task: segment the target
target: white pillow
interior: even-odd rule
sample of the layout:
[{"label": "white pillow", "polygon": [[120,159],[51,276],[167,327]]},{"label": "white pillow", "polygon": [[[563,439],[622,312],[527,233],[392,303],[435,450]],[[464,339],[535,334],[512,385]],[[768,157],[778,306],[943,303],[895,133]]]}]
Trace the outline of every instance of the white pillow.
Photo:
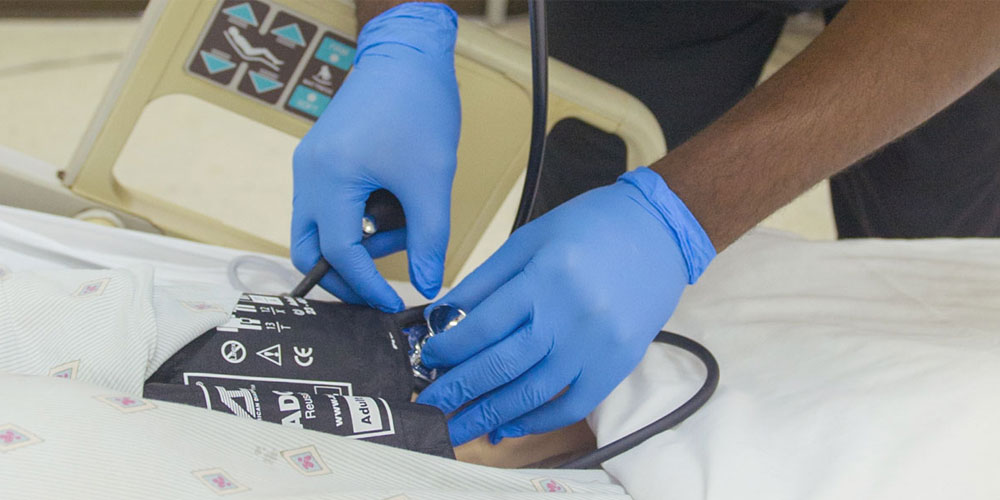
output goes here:
[{"label": "white pillow", "polygon": [[[637,500],[722,498],[813,499],[877,498],[882,499],[1000,498],[1000,239],[809,242],[776,232],[755,232],[719,256],[697,285],[688,289],[667,328],[702,342],[715,354],[721,366],[722,382],[711,401],[691,419],[604,466]],[[694,357],[668,346],[651,347],[641,365],[589,418],[602,445],[665,414],[687,399],[701,384],[705,371]]]}]

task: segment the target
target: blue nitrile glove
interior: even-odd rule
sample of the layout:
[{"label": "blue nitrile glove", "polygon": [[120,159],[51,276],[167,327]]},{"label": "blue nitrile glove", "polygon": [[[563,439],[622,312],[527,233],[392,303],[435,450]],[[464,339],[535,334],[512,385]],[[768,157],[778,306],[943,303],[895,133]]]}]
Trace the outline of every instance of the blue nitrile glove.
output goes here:
[{"label": "blue nitrile glove", "polygon": [[[372,305],[386,311],[400,311],[405,304],[377,271],[373,258],[407,248],[411,281],[424,296],[432,299],[440,289],[449,230],[450,193],[455,170],[460,124],[460,105],[454,65],[454,48],[458,18],[447,5],[427,3],[407,3],[388,10],[366,24],[360,34],[354,67],[325,111],[298,146],[294,156],[294,194],[291,239],[293,263],[305,273],[323,256],[333,267],[319,284],[346,302]],[[362,243],[362,218],[368,195],[381,187],[398,197],[405,213],[407,228],[378,234]]]},{"label": "blue nitrile glove", "polygon": [[616,183],[584,193],[519,229],[495,254],[439,301],[465,310],[468,317],[454,327],[431,338],[424,347],[421,359],[430,367],[452,367],[418,397],[418,402],[436,406],[448,413],[475,399],[451,418],[449,425],[452,442],[457,445],[489,432],[491,441],[553,430],[581,420],[633,370],[664,323],[669,319],[686,284],[694,283],[716,252],[699,223],[658,174],[644,167],[622,175]]}]

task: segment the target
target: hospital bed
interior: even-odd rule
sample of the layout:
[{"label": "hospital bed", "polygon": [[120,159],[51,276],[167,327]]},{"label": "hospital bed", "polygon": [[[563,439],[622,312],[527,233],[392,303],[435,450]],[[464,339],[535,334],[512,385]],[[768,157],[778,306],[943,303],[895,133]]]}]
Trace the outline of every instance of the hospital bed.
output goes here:
[{"label": "hospital bed", "polygon": [[[1000,244],[985,240],[806,242],[785,234],[757,231],[728,249],[685,296],[667,329],[681,331],[714,350],[723,368],[723,379],[715,398],[687,423],[604,465],[605,471],[511,471],[461,464],[293,429],[255,427],[222,415],[157,403],[159,411],[119,411],[127,387],[4,374],[0,386],[0,440],[0,496],[214,497],[217,493],[261,497],[370,498],[531,498],[553,491],[588,498],[996,498],[1000,491],[994,472],[1000,461],[1000,434],[994,425],[1000,406]],[[156,120],[210,104],[213,127],[244,126],[246,144],[262,143],[285,156],[241,146],[219,168],[261,157],[286,167],[260,184],[289,188],[287,162],[296,137],[308,129],[309,119],[238,93],[235,78],[223,87],[189,71],[213,19],[245,2],[154,2],[137,43],[70,168],[60,168],[0,148],[0,201],[34,211],[0,207],[0,290],[14,274],[44,269],[56,281],[60,270],[153,268],[151,283],[220,295],[234,292],[227,273],[232,261],[254,251],[286,255],[283,219],[250,212],[231,219],[192,212],[188,203],[161,199],[143,189],[140,172],[164,183],[166,172],[196,180],[196,166],[172,164],[167,153],[186,141],[220,138],[198,124],[172,138],[155,138]],[[526,154],[527,56],[523,48],[463,20],[458,49],[465,118],[456,193],[487,200],[473,218],[452,220],[457,230],[448,266],[450,282],[500,242],[509,226],[517,176]],[[689,396],[704,376],[694,358],[661,347],[650,349],[640,367],[588,419],[602,445],[669,411]],[[553,68],[554,118],[576,116],[626,139],[632,167],[659,156],[666,148],[648,111],[627,95],[558,64]],[[286,8],[349,39],[353,29],[349,7],[335,2],[265,2],[271,22]],[[284,258],[253,253],[269,265],[248,266],[241,277],[248,287],[267,294],[287,291],[297,276]],[[474,103],[494,91],[523,104],[480,115]],[[420,298],[403,280],[405,265],[381,264],[408,304]],[[311,452],[325,459],[319,475],[304,475],[288,458]],[[242,203],[273,191],[206,199],[198,207]],[[473,166],[471,152],[501,144],[511,145]],[[108,228],[36,212],[45,211],[120,227]],[[468,98],[474,80],[490,91]],[[315,34],[306,50],[318,49],[324,38]],[[194,200],[210,191],[194,182]],[[264,219],[262,234],[245,230]],[[206,245],[154,233],[214,243]]]},{"label": "hospital bed", "polygon": [[[275,213],[272,207],[291,207],[291,156],[298,139],[309,129],[350,67],[356,30],[353,9],[349,2],[317,0],[152,0],[132,45],[68,167],[48,170],[29,160],[0,162],[0,196],[10,205],[242,249],[287,256],[290,209]],[[456,70],[462,101],[462,126],[452,204],[451,231],[444,282],[450,285],[499,247],[512,223],[528,154],[531,105],[530,53],[527,48],[477,23],[460,18],[456,51]],[[564,120],[577,120],[622,139],[630,169],[662,157],[667,149],[660,128],[651,112],[632,95],[555,60],[550,65],[549,129]],[[405,280],[407,269],[404,254],[380,259],[378,268],[389,277]],[[212,145],[189,155],[191,143]],[[247,50],[268,54],[280,67]],[[164,196],[164,186],[177,195]],[[207,177],[217,182],[196,182]]]},{"label": "hospital bed", "polygon": [[[710,403],[682,425],[605,464],[604,471],[504,470],[463,464],[366,443],[159,402],[155,411],[120,412],[106,399],[131,395],[123,387],[54,378],[66,368],[55,360],[36,371],[39,378],[0,374],[0,434],[25,440],[8,450],[0,437],[0,497],[48,497],[69,492],[86,497],[214,498],[215,479],[248,497],[361,498],[532,498],[544,491],[559,491],[584,498],[686,499],[921,498],[996,498],[1000,490],[994,471],[1000,460],[1000,433],[995,424],[1000,407],[1000,241],[962,240],[808,242],[784,233],[757,230],[723,253],[700,281],[686,293],[667,328],[682,331],[713,349],[723,369],[722,383]],[[0,319],[11,317],[10,276],[37,271],[56,281],[90,269],[153,269],[152,286],[171,287],[181,300],[218,302],[234,292],[227,277],[228,264],[246,252],[0,206]],[[659,345],[587,420],[602,445],[673,409],[703,381],[697,359]],[[289,283],[275,270],[247,268],[242,275],[248,285],[265,292],[283,291]],[[282,453],[290,450],[320,455],[327,473],[309,477],[294,469]],[[406,301],[420,300],[416,290],[394,281]],[[10,344],[1,339],[0,364],[9,368]],[[288,260],[258,255],[291,272]],[[86,325],[79,325],[74,340],[87,337]],[[186,307],[170,316],[175,326]]]}]

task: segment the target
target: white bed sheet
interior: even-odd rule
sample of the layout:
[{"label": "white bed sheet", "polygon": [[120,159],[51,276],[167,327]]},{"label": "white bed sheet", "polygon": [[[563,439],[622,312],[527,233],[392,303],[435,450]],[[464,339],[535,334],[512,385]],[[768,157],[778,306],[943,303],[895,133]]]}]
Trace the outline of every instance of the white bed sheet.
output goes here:
[{"label": "white bed sheet", "polygon": [[[722,367],[722,382],[714,399],[689,421],[606,465],[606,469],[637,499],[796,498],[999,498],[1000,484],[993,472],[1000,464],[1000,434],[995,427],[1000,408],[1000,242],[983,240],[808,242],[772,231],[751,234],[719,257],[699,284],[688,290],[668,328],[701,341],[716,354]],[[150,262],[156,267],[158,284],[195,279],[226,287],[225,264],[242,252],[151,235],[97,227],[57,217],[0,207],[0,260],[26,269],[61,267],[121,267]],[[697,361],[670,348],[654,347],[637,370],[589,419],[602,444],[642,425],[678,405],[700,384],[703,373]],[[244,280],[261,292],[280,292],[288,286],[264,273],[249,273]],[[409,285],[394,283],[407,303],[420,303],[420,296]],[[272,259],[291,270],[286,260]]]},{"label": "white bed sheet", "polygon": [[[234,495],[238,498],[304,498],[398,500],[530,499],[555,491],[572,498],[629,500],[623,489],[602,471],[506,470],[471,465],[323,433],[250,420],[178,404],[141,399],[141,382],[178,346],[226,320],[236,296],[227,288],[225,266],[239,252],[149,235],[98,227],[80,222],[0,207],[0,498],[215,498],[219,495]],[[245,277],[256,290],[287,285],[262,275]]]},{"label": "white bed sheet", "polygon": [[[756,231],[722,254],[697,285],[687,291],[667,328],[700,341],[714,352],[721,366],[721,385],[706,407],[683,424],[605,466],[636,499],[837,499],[856,498],[905,499],[1000,499],[1000,301],[1000,240],[954,239],[902,241],[870,240],[811,243],[783,233]],[[651,347],[640,367],[589,418],[601,444],[608,442],[675,408],[701,384],[704,371],[696,359],[671,347]]]}]

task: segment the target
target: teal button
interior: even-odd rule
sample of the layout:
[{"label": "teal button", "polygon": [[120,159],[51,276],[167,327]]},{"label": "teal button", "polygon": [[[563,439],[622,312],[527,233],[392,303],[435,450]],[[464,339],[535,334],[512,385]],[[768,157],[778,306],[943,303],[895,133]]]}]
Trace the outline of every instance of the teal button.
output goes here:
[{"label": "teal button", "polygon": [[332,65],[346,71],[351,67],[356,52],[355,48],[351,47],[332,38],[324,37],[319,47],[313,56],[319,60]]},{"label": "teal button", "polygon": [[305,46],[306,42],[303,34],[298,24],[292,23],[272,30],[271,33],[287,40],[294,45]]},{"label": "teal button", "polygon": [[206,51],[202,50],[200,54],[209,74],[214,75],[219,72],[226,71],[235,67],[236,63],[222,58]]},{"label": "teal button", "polygon": [[327,96],[302,85],[298,85],[290,98],[288,102],[288,106],[318,118],[329,103],[331,99]]},{"label": "teal button", "polygon": [[224,13],[232,17],[240,19],[249,25],[255,27],[259,25],[258,21],[249,3],[243,3],[223,10]]},{"label": "teal button", "polygon": [[249,74],[252,83],[257,93],[260,94],[274,90],[283,86],[282,82],[267,77],[259,73],[251,71]]}]

